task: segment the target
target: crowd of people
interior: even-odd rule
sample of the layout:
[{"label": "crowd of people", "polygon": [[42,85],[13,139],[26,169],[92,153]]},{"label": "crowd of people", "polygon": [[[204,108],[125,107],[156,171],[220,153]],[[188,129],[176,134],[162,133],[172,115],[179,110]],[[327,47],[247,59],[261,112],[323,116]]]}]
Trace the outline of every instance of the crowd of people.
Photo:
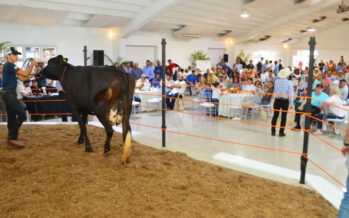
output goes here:
[{"label": "crowd of people", "polygon": [[[282,60],[265,60],[262,58],[255,64],[251,59],[247,64],[238,58],[233,66],[228,66],[223,59],[215,66],[210,69],[203,70],[199,69],[192,69],[192,67],[183,68],[169,59],[166,68],[166,88],[167,96],[172,98],[167,98],[167,108],[173,109],[175,98],[182,94],[187,88],[191,96],[194,88],[196,92],[204,92],[205,96],[209,96],[208,101],[219,103],[219,96],[226,92],[248,92],[256,95],[254,104],[259,105],[270,105],[274,95],[275,96],[274,109],[279,109],[288,110],[289,106],[296,111],[301,112],[305,112],[305,105],[306,101],[302,98],[295,98],[292,96],[306,96],[307,88],[309,83],[308,78],[309,69],[300,61],[298,66],[292,68],[283,66]],[[326,118],[334,118],[343,119],[345,111],[339,109],[348,98],[348,92],[349,68],[342,56],[337,64],[331,60],[325,63],[322,60],[314,66],[312,86],[312,93],[311,110],[312,116],[322,119]],[[139,69],[139,64],[130,62],[121,66],[137,80],[137,87],[145,90],[152,87],[156,88],[160,88],[163,69],[159,60],[154,68],[152,61],[147,60],[143,69]],[[295,117],[295,125],[294,129],[298,130],[302,128],[300,122],[301,115],[298,113]],[[285,127],[287,113],[283,113],[281,120],[281,126]],[[322,123],[318,121],[316,134],[321,134],[322,130]],[[274,113],[272,124],[276,125],[278,113]],[[284,128],[280,128],[279,136],[284,136]],[[216,104],[216,109],[213,115],[218,116],[218,104]],[[275,135],[275,129],[272,129],[272,135]]]}]

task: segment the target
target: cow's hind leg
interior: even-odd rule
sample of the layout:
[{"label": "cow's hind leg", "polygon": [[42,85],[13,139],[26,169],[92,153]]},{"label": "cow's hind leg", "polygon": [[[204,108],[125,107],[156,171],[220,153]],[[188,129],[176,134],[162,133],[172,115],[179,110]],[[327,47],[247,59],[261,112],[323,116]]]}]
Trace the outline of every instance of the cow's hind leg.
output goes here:
[{"label": "cow's hind leg", "polygon": [[97,116],[97,117],[104,127],[106,132],[107,137],[106,139],[104,151],[105,156],[111,149],[110,150],[110,145],[111,139],[113,135],[113,131],[112,126],[110,120],[107,119],[106,114],[107,113],[99,113],[95,115]]},{"label": "cow's hind leg", "polygon": [[87,133],[86,124],[84,122],[82,117],[80,113],[77,109],[72,109],[73,114],[76,118],[79,124],[81,132],[85,141],[85,152],[93,152],[93,150],[90,144],[90,142],[88,138]]},{"label": "cow's hind leg", "polygon": [[[79,144],[83,144],[84,142],[84,138],[83,133],[84,132],[80,131],[80,135],[77,143]],[[84,125],[86,125],[87,121],[88,114],[87,113],[83,113],[85,114],[81,114],[83,115],[81,116],[83,120]]]}]

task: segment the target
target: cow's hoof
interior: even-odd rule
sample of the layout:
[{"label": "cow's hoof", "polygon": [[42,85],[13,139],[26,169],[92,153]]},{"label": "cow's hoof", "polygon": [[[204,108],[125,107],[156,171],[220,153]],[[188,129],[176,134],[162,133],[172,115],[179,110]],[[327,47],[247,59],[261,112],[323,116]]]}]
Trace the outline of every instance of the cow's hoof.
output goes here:
[{"label": "cow's hoof", "polygon": [[77,142],[77,144],[83,144],[84,142],[84,140],[83,139],[79,139]]},{"label": "cow's hoof", "polygon": [[93,151],[92,147],[86,147],[85,150],[85,152],[92,153],[90,152],[94,152]]},{"label": "cow's hoof", "polygon": [[122,165],[127,165],[125,164],[130,163],[129,158],[127,158],[126,161],[122,160]]}]

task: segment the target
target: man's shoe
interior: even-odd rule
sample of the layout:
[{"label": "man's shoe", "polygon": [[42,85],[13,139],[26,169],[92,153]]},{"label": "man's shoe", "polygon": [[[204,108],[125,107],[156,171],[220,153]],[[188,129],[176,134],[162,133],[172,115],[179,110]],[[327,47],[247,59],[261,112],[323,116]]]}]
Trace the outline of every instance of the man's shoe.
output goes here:
[{"label": "man's shoe", "polygon": [[275,132],[272,132],[271,135],[274,136],[275,136]]},{"label": "man's shoe", "polygon": [[279,137],[283,137],[287,135],[284,133],[279,133]]},{"label": "man's shoe", "polygon": [[24,147],[24,142],[17,140],[9,140],[7,141],[8,145],[9,145],[16,148],[24,148],[25,146]]},{"label": "man's shoe", "polygon": [[296,130],[301,130],[301,127],[299,126],[295,126],[292,130],[298,131]]}]

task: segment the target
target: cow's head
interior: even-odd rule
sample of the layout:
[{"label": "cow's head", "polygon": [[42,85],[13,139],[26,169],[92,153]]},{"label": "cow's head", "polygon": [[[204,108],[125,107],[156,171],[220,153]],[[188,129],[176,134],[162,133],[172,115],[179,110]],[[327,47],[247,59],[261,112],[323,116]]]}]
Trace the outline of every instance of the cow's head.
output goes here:
[{"label": "cow's head", "polygon": [[50,59],[49,58],[48,64],[47,66],[43,68],[43,70],[39,73],[38,77],[43,78],[45,77],[54,80],[60,80],[63,72],[67,66],[68,59],[63,57],[62,55],[59,55],[55,57]]}]

